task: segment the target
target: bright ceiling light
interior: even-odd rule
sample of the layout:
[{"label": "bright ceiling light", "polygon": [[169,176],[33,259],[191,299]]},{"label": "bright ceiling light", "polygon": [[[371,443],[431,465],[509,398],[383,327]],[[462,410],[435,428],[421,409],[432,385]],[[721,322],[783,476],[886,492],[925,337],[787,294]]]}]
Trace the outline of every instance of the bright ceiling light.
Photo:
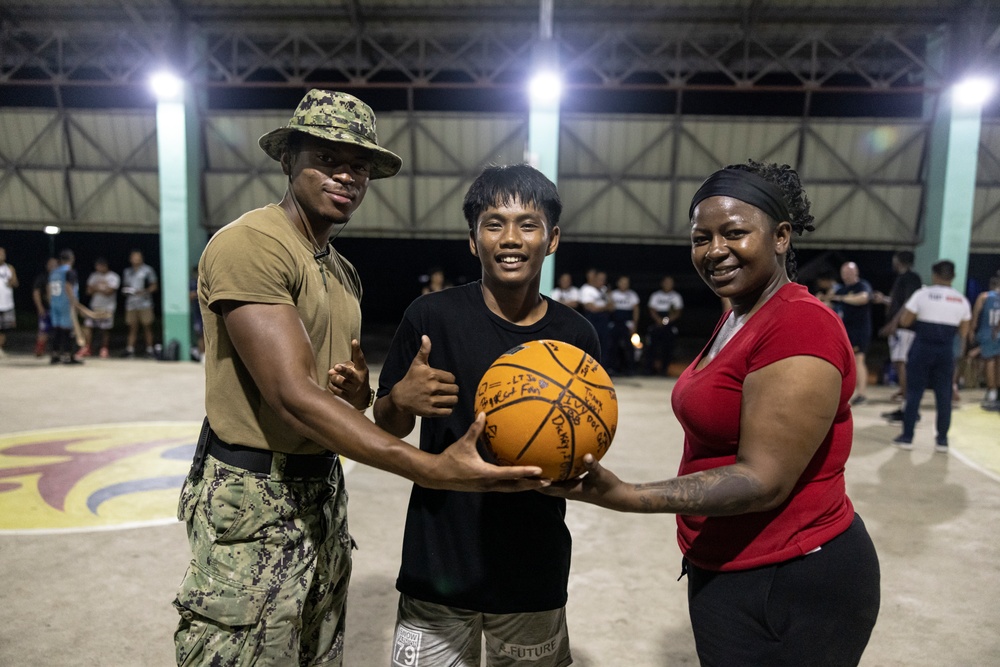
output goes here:
[{"label": "bright ceiling light", "polygon": [[61,229],[57,226],[48,225],[50,226],[45,226],[43,230],[45,234],[52,235],[56,235],[60,233]]},{"label": "bright ceiling light", "polygon": [[953,98],[955,103],[967,107],[981,107],[984,103],[988,101],[993,94],[995,87],[995,82],[989,78],[981,77],[969,77],[954,85],[953,90]]},{"label": "bright ceiling light", "polygon": [[560,77],[556,72],[550,71],[540,71],[533,76],[529,83],[529,92],[533,103],[540,104],[550,104],[557,103],[561,97],[562,89],[562,81]]},{"label": "bright ceiling light", "polygon": [[181,95],[183,86],[183,81],[175,74],[166,70],[164,70],[153,74],[150,78],[150,86],[158,100],[164,101],[175,100],[179,99]]}]

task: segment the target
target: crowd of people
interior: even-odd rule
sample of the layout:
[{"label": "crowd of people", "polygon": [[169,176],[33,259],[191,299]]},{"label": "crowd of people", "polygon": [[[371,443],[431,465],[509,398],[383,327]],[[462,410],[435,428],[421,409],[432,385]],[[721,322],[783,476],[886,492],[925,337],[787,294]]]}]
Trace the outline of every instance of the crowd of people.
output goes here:
[{"label": "crowd of people", "polygon": [[593,325],[600,339],[603,365],[611,375],[646,375],[669,376],[678,329],[676,324],[685,308],[683,298],[675,289],[673,276],[662,276],[659,288],[648,295],[645,301],[645,309],[641,308],[643,301],[631,285],[631,277],[625,273],[616,277],[614,289],[609,289],[607,272],[591,267],[586,272],[584,284],[579,287],[574,286],[572,273],[561,273],[550,296],[555,300],[581,312]]},{"label": "crowd of people", "polygon": [[[111,332],[115,324],[120,296],[124,297],[124,322],[127,328],[127,341],[121,356],[135,357],[137,340],[141,329],[146,357],[156,358],[154,326],[155,319],[153,297],[159,286],[156,270],[145,263],[141,250],[133,250],[121,275],[111,269],[107,258],[97,257],[93,270],[83,283],[77,270],[75,252],[64,248],[57,256],[47,260],[44,270],[37,274],[32,283],[32,301],[37,315],[37,329],[34,351],[36,358],[50,354],[51,364],[80,365],[88,357],[110,358],[111,354]],[[6,261],[6,250],[0,247],[0,355],[3,355],[4,331],[16,327],[13,291],[19,285],[15,271]]]},{"label": "crowd of people", "polygon": [[924,392],[929,389],[934,393],[936,414],[935,449],[940,452],[948,452],[948,436],[953,405],[960,403],[959,389],[963,368],[969,369],[974,383],[984,382],[987,389],[980,406],[985,410],[1000,411],[998,396],[998,360],[1000,353],[1000,271],[990,279],[988,289],[979,294],[973,308],[965,296],[951,285],[955,278],[955,264],[944,258],[931,267],[930,284],[924,285],[918,273],[913,270],[915,257],[911,251],[899,251],[892,256],[892,270],[896,277],[888,295],[875,290],[862,278],[856,262],[846,262],[840,268],[840,283],[830,274],[821,275],[816,282],[816,295],[843,320],[855,356],[857,380],[851,403],[855,405],[865,402],[869,371],[865,356],[873,339],[872,306],[885,306],[885,324],[877,331],[888,343],[891,377],[899,387],[891,399],[901,403],[900,407],[881,414],[888,421],[902,424],[902,432],[892,442],[900,448],[911,449],[916,421],[920,419],[919,406]]}]

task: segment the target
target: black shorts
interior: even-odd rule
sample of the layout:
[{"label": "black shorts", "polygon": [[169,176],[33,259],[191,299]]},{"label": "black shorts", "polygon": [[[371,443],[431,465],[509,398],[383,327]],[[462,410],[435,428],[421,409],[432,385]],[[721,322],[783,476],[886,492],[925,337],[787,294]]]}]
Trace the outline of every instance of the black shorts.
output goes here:
[{"label": "black shorts", "polygon": [[849,341],[854,351],[863,354],[867,353],[872,337],[872,331],[870,327],[847,327],[846,329]]},{"label": "black shorts", "polygon": [[877,554],[861,519],[856,515],[848,530],[823,545],[818,551],[775,565],[735,572],[718,572],[700,569],[687,562],[689,611],[701,667],[744,665],[845,667],[857,665],[869,639],[878,614],[880,602],[880,574]]}]

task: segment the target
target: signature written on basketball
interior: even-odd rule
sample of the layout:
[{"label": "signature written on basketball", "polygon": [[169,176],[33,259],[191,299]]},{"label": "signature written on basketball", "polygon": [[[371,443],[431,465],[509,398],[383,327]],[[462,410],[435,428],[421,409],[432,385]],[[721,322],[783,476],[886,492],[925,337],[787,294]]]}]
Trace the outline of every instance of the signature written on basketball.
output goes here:
[{"label": "signature written on basketball", "polygon": [[546,380],[529,373],[524,373],[513,376],[506,382],[499,382],[483,383],[479,391],[480,397],[479,410],[486,410],[497,407],[512,399],[528,396],[540,396],[549,385]]}]

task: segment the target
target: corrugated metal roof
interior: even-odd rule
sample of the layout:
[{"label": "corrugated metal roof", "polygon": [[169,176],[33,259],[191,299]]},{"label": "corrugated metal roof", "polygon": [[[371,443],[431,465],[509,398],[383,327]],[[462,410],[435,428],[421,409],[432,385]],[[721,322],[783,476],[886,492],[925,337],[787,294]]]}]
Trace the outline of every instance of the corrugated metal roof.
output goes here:
[{"label": "corrugated metal roof", "polygon": [[[691,195],[710,171],[750,158],[797,165],[817,219],[817,231],[801,242],[808,245],[891,245],[916,239],[922,194],[920,173],[927,126],[914,120],[894,123],[867,119],[793,121],[784,119],[566,114],[560,144],[559,186],[565,205],[563,223],[565,239],[683,243],[687,237],[687,206]],[[158,193],[153,111],[68,111],[63,115],[48,109],[0,109],[0,228],[53,222],[77,230],[155,231],[158,227]],[[521,114],[419,113],[380,113],[380,131],[388,146],[405,158],[400,177],[373,182],[365,203],[344,235],[461,239],[467,231],[461,215],[461,198],[472,179],[485,164],[523,161],[527,122]],[[203,195],[209,227],[218,228],[252,208],[280,198],[287,184],[278,166],[257,147],[258,136],[287,122],[287,112],[213,112],[204,123],[205,166]],[[981,130],[982,146],[974,214],[973,245],[995,249],[1000,235],[1000,120],[986,119]]]}]

